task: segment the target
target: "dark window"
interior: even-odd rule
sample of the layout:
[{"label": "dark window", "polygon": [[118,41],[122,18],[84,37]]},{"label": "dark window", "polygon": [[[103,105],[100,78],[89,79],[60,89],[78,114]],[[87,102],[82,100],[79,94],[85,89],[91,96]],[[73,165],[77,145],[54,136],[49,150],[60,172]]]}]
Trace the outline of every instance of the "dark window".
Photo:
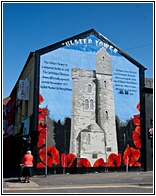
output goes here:
[{"label": "dark window", "polygon": [[88,87],[87,92],[90,93],[92,92],[92,88],[91,84],[88,84]]},{"label": "dark window", "polygon": [[88,109],[89,107],[89,102],[87,98],[85,101],[85,109]]}]

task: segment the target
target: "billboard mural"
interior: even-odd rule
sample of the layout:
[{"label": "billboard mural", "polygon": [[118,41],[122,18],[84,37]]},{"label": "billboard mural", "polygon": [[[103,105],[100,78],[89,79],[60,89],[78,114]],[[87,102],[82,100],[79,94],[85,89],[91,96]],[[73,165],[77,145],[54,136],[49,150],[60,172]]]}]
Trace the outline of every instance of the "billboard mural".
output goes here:
[{"label": "billboard mural", "polygon": [[[38,139],[37,147],[38,153],[37,168],[44,168],[46,163],[48,167],[121,167],[126,165],[140,167],[141,165],[140,157],[141,141],[140,137],[141,133],[140,126],[140,95],[139,72],[139,68],[125,58],[110,44],[104,42],[94,35],[90,35],[84,38],[70,41],[62,43],[62,47],[40,55],[39,90]],[[44,122],[47,115],[47,123]]]}]

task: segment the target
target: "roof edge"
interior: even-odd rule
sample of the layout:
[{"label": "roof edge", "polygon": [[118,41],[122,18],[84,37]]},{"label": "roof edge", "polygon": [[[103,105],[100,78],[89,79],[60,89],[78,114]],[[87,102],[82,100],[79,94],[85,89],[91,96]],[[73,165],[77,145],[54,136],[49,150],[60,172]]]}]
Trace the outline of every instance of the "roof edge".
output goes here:
[{"label": "roof edge", "polygon": [[81,38],[86,37],[93,34],[94,35],[105,42],[117,49],[119,54],[121,54],[123,56],[132,63],[136,65],[138,67],[143,69],[144,70],[146,69],[142,64],[137,61],[132,57],[122,50],[108,39],[103,35],[97,31],[93,28],[88,30],[73,36],[63,40],[50,45],[42,48],[35,51],[35,53],[39,53],[39,55],[42,55],[43,54],[59,48],[62,47],[62,44],[70,40],[78,39]]}]

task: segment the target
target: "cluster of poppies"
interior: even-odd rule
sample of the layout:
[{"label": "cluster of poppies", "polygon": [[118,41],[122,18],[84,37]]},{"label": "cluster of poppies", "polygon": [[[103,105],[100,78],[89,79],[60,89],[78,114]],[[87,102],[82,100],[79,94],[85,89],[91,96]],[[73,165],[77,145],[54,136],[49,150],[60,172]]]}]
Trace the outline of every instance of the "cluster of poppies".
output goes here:
[{"label": "cluster of poppies", "polygon": [[[90,162],[87,158],[81,158],[78,160],[75,154],[66,154],[62,153],[61,156],[58,150],[57,150],[55,146],[48,146],[44,147],[39,150],[39,154],[40,162],[37,163],[37,168],[44,168],[47,163],[48,168],[49,167],[53,167],[52,166],[61,164],[63,168],[80,167],[120,167],[122,163],[126,165],[139,167],[142,165],[138,161],[140,157],[141,140],[140,137],[140,114],[136,115],[134,115],[133,122],[135,125],[135,130],[132,131],[132,137],[134,144],[137,149],[128,146],[123,153],[124,154],[120,153],[117,155],[113,153],[109,155],[107,161],[106,161],[102,158],[97,159],[92,166]],[[45,116],[48,116],[48,109],[46,108],[39,108],[38,123],[38,129],[39,133],[37,147],[41,147],[45,142],[46,134],[48,134],[48,129],[45,125],[44,122]],[[41,94],[39,97],[39,104],[43,102],[44,100]],[[136,106],[139,111],[140,111],[140,103]]]}]

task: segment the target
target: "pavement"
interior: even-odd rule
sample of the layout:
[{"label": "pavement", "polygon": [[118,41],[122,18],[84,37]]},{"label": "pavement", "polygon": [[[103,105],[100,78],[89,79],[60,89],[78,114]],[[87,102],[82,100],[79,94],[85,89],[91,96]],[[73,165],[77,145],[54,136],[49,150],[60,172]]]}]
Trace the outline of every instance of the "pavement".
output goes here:
[{"label": "pavement", "polygon": [[27,188],[54,187],[74,186],[101,185],[125,185],[130,184],[128,185],[149,186],[153,186],[154,182],[153,173],[152,171],[142,171],[140,172],[108,172],[102,173],[94,172],[96,173],[78,174],[53,174],[45,176],[46,175],[38,175],[31,177],[31,182],[29,183],[24,183],[17,178],[3,178],[3,188],[4,190],[10,188]]}]

